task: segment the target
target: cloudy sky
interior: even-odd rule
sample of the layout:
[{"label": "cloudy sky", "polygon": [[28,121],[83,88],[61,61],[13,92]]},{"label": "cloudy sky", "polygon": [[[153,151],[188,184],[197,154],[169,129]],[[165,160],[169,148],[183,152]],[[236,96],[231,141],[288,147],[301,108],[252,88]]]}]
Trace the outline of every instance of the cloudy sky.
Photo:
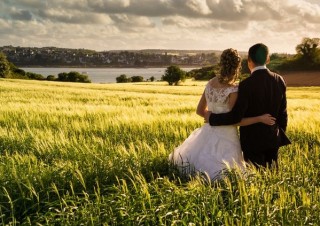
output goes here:
[{"label": "cloudy sky", "polygon": [[245,52],[253,43],[262,42],[268,45],[271,52],[284,53],[295,53],[295,46],[300,43],[303,37],[320,37],[320,0],[0,0],[0,46],[10,45],[27,47],[31,46],[36,47],[53,46],[67,48],[82,48],[98,50],[166,49],[209,50],[221,50],[232,47]]}]

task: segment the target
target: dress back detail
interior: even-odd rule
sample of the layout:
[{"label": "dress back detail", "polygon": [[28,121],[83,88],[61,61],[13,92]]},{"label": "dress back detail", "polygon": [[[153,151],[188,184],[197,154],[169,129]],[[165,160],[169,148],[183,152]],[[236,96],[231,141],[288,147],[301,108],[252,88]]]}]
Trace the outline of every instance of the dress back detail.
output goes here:
[{"label": "dress back detail", "polygon": [[238,86],[232,86],[217,88],[211,86],[210,82],[206,85],[205,92],[205,96],[208,108],[208,110],[216,114],[228,112],[232,109],[230,109],[228,104],[229,100],[229,93],[233,93],[238,91]]}]

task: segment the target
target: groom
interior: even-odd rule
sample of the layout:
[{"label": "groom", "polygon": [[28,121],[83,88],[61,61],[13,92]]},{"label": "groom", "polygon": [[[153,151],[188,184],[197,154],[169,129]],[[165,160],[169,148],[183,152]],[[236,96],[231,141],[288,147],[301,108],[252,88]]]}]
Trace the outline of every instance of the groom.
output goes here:
[{"label": "groom", "polygon": [[256,116],[268,113],[276,118],[276,125],[270,126],[260,123],[240,127],[240,141],[245,161],[253,163],[257,167],[267,167],[273,164],[277,165],[279,147],[291,143],[286,136],[285,132],[287,125],[287,111],[286,88],[286,84],[281,76],[267,69],[266,64],[269,63],[269,51],[267,46],[261,43],[251,46],[248,53],[248,66],[251,72],[250,77],[239,83],[238,98],[231,112],[220,114],[216,114],[209,112],[205,115],[205,119],[213,126],[237,124],[243,118]]}]

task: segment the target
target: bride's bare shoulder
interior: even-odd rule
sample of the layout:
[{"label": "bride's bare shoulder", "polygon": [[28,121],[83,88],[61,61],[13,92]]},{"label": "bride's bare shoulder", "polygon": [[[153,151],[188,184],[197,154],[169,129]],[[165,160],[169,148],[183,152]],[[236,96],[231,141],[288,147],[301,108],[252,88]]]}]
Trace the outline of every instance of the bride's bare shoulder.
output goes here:
[{"label": "bride's bare shoulder", "polygon": [[218,77],[215,77],[213,78],[208,81],[208,85],[209,85],[214,88],[217,88],[219,86],[219,82],[217,78]]},{"label": "bride's bare shoulder", "polygon": [[234,85],[232,84],[226,84],[220,83],[219,79],[216,77],[212,78],[210,81],[209,79],[208,85],[213,88],[218,89],[223,89],[228,88]]}]

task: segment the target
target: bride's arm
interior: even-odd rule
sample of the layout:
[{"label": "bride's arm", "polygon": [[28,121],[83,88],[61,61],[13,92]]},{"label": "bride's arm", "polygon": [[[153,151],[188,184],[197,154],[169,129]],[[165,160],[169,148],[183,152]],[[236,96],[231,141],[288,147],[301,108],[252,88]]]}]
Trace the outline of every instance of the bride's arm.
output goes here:
[{"label": "bride's arm", "polygon": [[[257,123],[263,123],[267,125],[274,125],[276,119],[269,114],[264,114],[259,116],[253,117],[242,118],[240,122],[234,125],[241,126],[246,126]],[[230,109],[232,109],[236,101],[237,97],[237,93],[236,92],[229,94],[229,105]]]},{"label": "bride's arm", "polygon": [[205,96],[205,92],[204,91],[198,103],[197,109],[196,112],[199,116],[204,117],[207,111],[207,105]]}]

